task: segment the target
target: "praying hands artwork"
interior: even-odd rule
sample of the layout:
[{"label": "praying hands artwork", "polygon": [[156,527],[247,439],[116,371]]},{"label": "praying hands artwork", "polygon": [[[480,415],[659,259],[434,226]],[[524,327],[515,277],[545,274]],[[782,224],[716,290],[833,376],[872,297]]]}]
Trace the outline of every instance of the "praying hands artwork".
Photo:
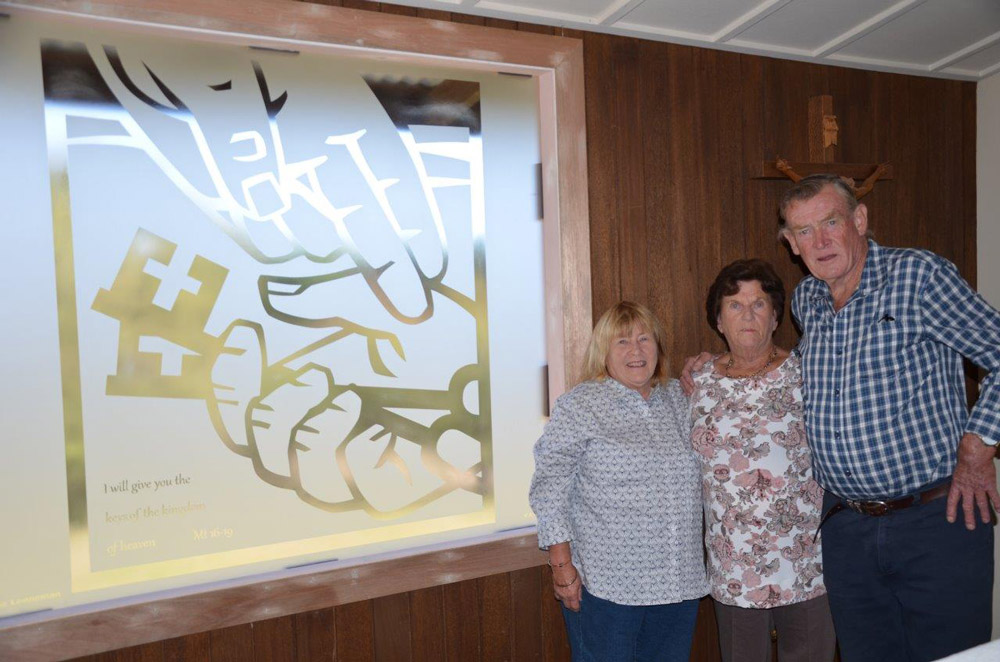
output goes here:
[{"label": "praying hands artwork", "polygon": [[[483,174],[478,82],[367,75],[354,77],[360,100],[328,93],[323,104],[300,102],[289,56],[250,53],[204,64],[204,79],[197,85],[173,75],[169,56],[146,57],[134,48],[46,40],[41,47],[56,249],[61,260],[60,325],[87,352],[82,330],[94,314],[117,324],[116,365],[108,365],[103,394],[110,398],[166,398],[200,400],[220,443],[268,486],[293,492],[310,507],[331,513],[358,511],[377,521],[402,518],[452,493],[472,494],[481,508],[492,504],[492,461],[485,275]],[[119,245],[115,274],[90,289],[74,279],[72,256],[86,249],[76,232],[72,197],[86,194],[87,180],[72,170],[75,155],[97,153],[142,155],[145,176],[166,190],[163,210],[155,199],[134,210],[135,228],[106,227],[108,246]],[[229,254],[201,247],[221,241],[231,247]],[[167,208],[190,212],[163,220]],[[110,196],[100,205],[126,204]]]}]

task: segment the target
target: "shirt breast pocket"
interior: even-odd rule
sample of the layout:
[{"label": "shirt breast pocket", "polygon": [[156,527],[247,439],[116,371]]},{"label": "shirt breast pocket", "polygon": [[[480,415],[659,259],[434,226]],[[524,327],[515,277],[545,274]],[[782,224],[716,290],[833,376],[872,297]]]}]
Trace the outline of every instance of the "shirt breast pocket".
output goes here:
[{"label": "shirt breast pocket", "polygon": [[863,381],[882,383],[897,382],[907,371],[907,364],[915,354],[915,347],[920,338],[920,332],[915,320],[910,316],[902,314],[885,314],[870,326],[860,343],[860,376]]}]

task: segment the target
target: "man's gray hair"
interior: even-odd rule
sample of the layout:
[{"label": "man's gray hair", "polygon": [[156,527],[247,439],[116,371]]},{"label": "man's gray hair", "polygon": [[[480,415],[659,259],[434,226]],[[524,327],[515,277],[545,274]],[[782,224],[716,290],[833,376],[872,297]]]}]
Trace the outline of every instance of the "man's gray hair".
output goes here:
[{"label": "man's gray hair", "polygon": [[779,232],[786,230],[786,214],[788,209],[793,203],[808,200],[816,196],[827,186],[831,186],[843,197],[849,213],[853,213],[859,204],[852,189],[841,176],[830,173],[820,173],[805,177],[797,182],[784,193],[779,206],[779,210],[781,221]]}]

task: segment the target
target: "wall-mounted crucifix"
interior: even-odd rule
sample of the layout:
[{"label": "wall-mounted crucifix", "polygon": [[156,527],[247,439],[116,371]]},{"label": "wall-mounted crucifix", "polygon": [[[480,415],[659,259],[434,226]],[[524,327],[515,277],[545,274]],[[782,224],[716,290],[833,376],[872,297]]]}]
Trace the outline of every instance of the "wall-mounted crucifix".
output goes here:
[{"label": "wall-mounted crucifix", "polygon": [[833,113],[833,99],[831,95],[820,95],[809,98],[808,117],[808,145],[809,153],[807,162],[791,162],[779,156],[773,161],[763,161],[762,166],[762,174],[757,178],[768,179],[779,179],[788,178],[795,182],[809,175],[819,173],[832,173],[840,175],[855,192],[855,196],[859,199],[870,191],[878,180],[893,179],[892,166],[888,163],[874,164],[839,163],[835,162],[835,149],[838,144],[839,128],[836,117]]}]

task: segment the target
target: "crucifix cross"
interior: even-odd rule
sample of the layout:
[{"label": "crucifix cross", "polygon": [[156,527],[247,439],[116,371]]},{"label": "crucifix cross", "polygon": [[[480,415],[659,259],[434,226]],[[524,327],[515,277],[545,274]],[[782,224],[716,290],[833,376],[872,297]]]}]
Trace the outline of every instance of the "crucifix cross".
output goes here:
[{"label": "crucifix cross", "polygon": [[[876,181],[893,178],[892,167],[887,163],[873,164],[835,163],[835,149],[838,144],[839,127],[836,116],[833,112],[833,97],[829,95],[810,96],[808,111],[808,162],[791,162],[779,156],[773,161],[763,161],[762,166],[762,174],[757,178],[768,179],[781,179],[786,177],[796,182],[809,175],[819,173],[831,173],[840,175],[859,199],[872,190]],[[862,180],[861,185],[857,184],[857,180]]]}]

